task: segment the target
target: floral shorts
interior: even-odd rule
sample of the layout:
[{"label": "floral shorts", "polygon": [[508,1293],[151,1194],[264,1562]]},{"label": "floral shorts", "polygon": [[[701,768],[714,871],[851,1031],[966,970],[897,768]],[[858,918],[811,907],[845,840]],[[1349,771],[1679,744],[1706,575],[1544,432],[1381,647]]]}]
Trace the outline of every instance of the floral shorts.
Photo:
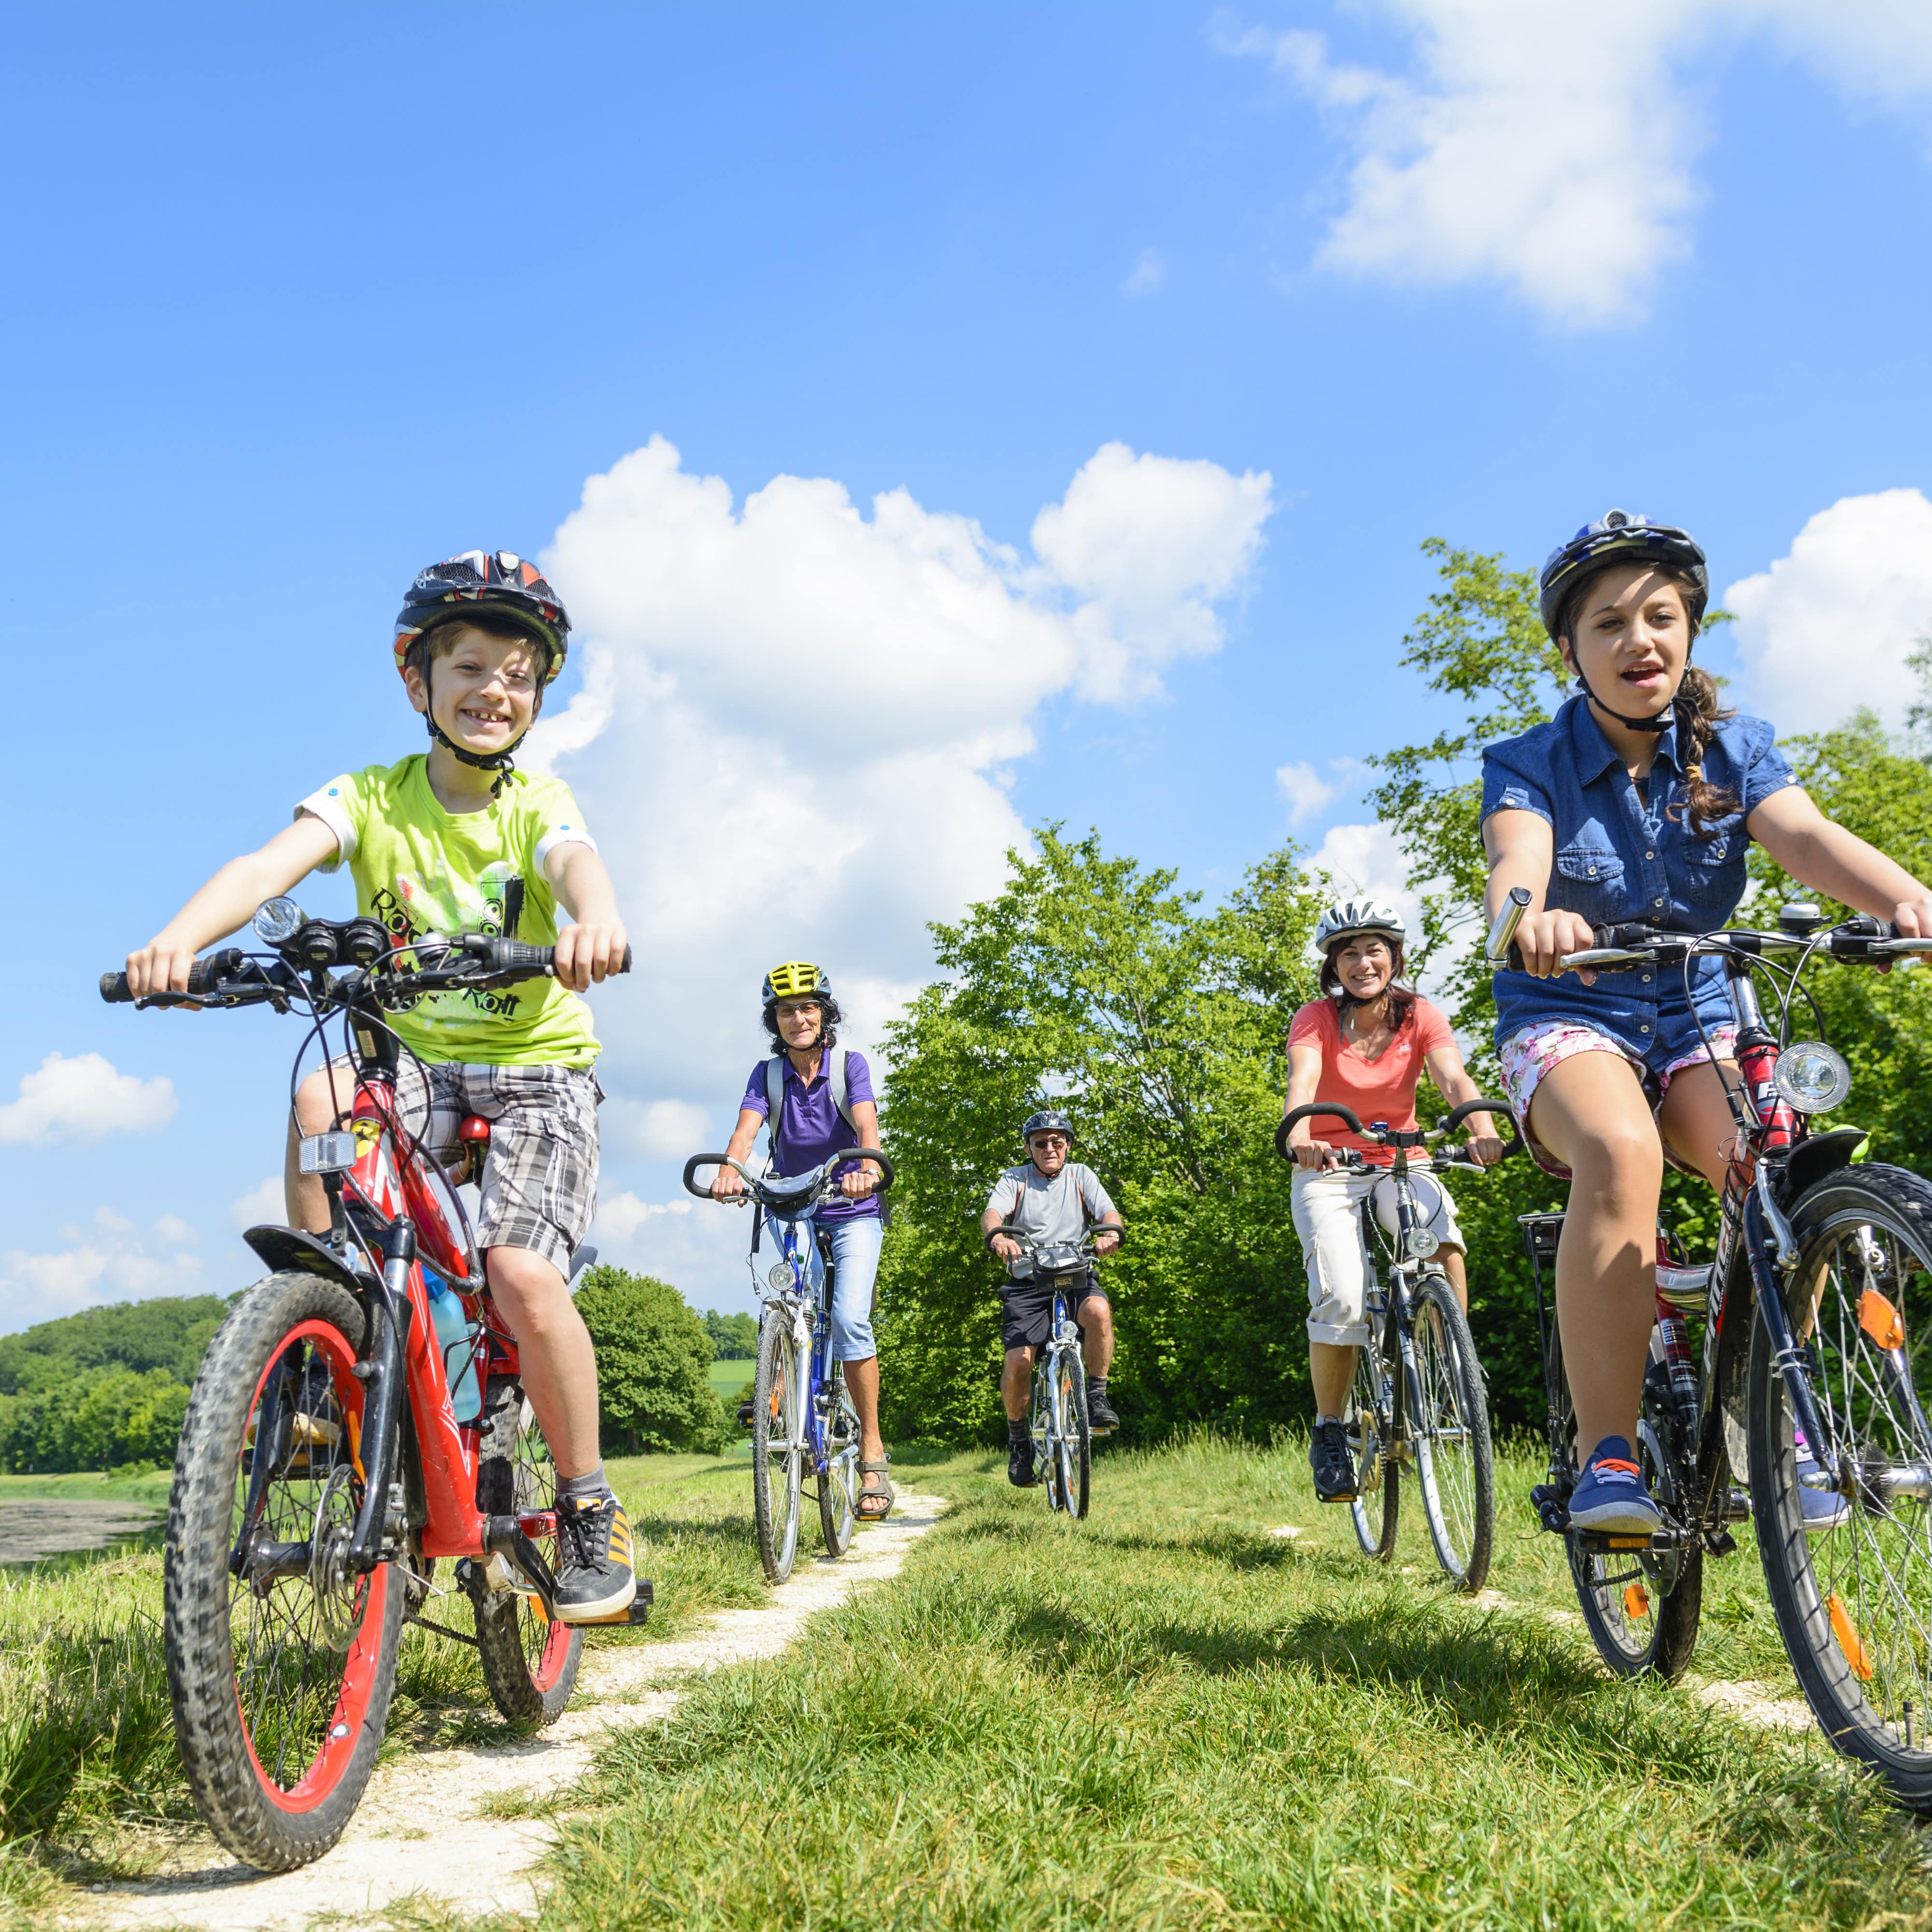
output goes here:
[{"label": "floral shorts", "polygon": [[1541,1168],[1560,1178],[1568,1178],[1569,1171],[1534,1139],[1528,1125],[1530,1103],[1538,1085],[1553,1066],[1574,1054],[1598,1051],[1617,1054],[1634,1066],[1653,1099],[1654,1112],[1677,1072],[1706,1060],[1735,1058],[1738,1031],[1733,1024],[1712,1026],[1708,1048],[1700,1041],[1694,1050],[1671,1059],[1654,1072],[1644,1059],[1608,1034],[1579,1021],[1565,1019],[1543,1022],[1520,1030],[1504,1042],[1498,1055],[1506,1095],[1514,1108],[1527,1150]]}]

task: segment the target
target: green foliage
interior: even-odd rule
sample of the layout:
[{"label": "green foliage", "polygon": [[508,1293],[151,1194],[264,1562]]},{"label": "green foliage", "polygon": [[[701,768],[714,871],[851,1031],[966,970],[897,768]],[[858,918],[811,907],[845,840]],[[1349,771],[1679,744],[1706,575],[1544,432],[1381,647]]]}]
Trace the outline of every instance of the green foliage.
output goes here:
[{"label": "green foliage", "polygon": [[0,1339],[0,1468],[14,1473],[72,1472],[172,1462],[191,1387],[202,1355],[227,1310],[218,1297],[160,1298],[88,1310]]},{"label": "green foliage", "polygon": [[1306,950],[1322,890],[1286,850],[1256,866],[1226,906],[1210,913],[1174,888],[1174,874],[1105,855],[1096,835],[1071,843],[1052,826],[1039,833],[1037,857],[1010,854],[1011,876],[1000,896],[934,930],[943,978],[921,992],[888,1034],[891,1064],[884,1106],[899,1182],[881,1270],[882,1406],[889,1434],[958,1440],[999,1434],[999,1268],[985,1255],[977,1221],[998,1172],[1020,1160],[1019,1125],[1048,1094],[1075,1119],[1078,1157],[1098,1172],[1130,1226],[1125,1250],[1104,1268],[1120,1344],[1112,1389],[1129,1435],[1160,1434],[1201,1417],[1258,1432],[1298,1412],[1306,1384],[1302,1283],[1288,1210],[1288,1172],[1271,1151],[1285,1081],[1282,1050],[1292,1011],[1314,991]]},{"label": "green foliage", "polygon": [[746,1313],[721,1314],[714,1310],[706,1310],[700,1318],[712,1340],[715,1360],[755,1360],[759,1331],[756,1318]]},{"label": "green foliage", "polygon": [[596,1351],[604,1446],[608,1453],[716,1452],[723,1436],[719,1402],[708,1377],[714,1343],[704,1322],[670,1285],[613,1267],[599,1266],[588,1271],[575,1298]]}]

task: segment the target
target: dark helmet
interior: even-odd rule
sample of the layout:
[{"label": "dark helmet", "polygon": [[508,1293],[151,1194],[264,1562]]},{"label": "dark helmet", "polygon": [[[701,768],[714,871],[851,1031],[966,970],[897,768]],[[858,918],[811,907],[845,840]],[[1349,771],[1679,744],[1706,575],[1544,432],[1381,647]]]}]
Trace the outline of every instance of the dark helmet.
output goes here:
[{"label": "dark helmet", "polygon": [[442,624],[488,614],[512,620],[549,647],[548,681],[560,675],[566,661],[570,622],[560,598],[534,565],[508,550],[488,554],[474,550],[429,566],[415,578],[396,621],[393,650],[399,670],[404,668],[410,647],[418,638]]},{"label": "dark helmet", "polygon": [[1552,640],[1558,637],[1562,607],[1569,592],[1584,574],[1614,562],[1653,562],[1683,571],[1691,581],[1689,616],[1694,632],[1708,602],[1709,584],[1705,553],[1684,530],[1652,524],[1645,515],[1613,509],[1582,529],[1549,556],[1539,578],[1540,612]]},{"label": "dark helmet", "polygon": [[1029,1145],[1033,1136],[1042,1132],[1055,1132],[1064,1134],[1070,1144],[1075,1137],[1072,1123],[1065,1113],[1056,1109],[1047,1109],[1034,1112],[1026,1121],[1022,1130],[1023,1144]]}]

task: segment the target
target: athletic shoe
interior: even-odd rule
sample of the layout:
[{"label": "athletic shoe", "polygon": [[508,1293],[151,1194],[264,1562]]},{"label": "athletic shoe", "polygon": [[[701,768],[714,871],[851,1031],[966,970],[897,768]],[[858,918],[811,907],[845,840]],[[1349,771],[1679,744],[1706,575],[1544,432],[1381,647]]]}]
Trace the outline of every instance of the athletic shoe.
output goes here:
[{"label": "athletic shoe", "polygon": [[1090,1378],[1086,1390],[1090,1430],[1094,1433],[1106,1433],[1117,1431],[1120,1424],[1118,1416],[1108,1402],[1104,1391],[1097,1391],[1093,1381]]},{"label": "athletic shoe", "polygon": [[628,1608],[636,1593],[631,1529],[621,1504],[608,1491],[600,1497],[560,1498],[556,1507],[560,1552],[556,1597],[558,1620],[566,1624],[592,1622],[615,1616]]},{"label": "athletic shoe", "polygon": [[1824,1468],[1811,1451],[1802,1431],[1793,1432],[1804,1527],[1808,1534],[1820,1534],[1836,1528],[1850,1519],[1851,1504],[1843,1494],[1830,1490],[1802,1486],[1804,1477],[1825,1474]]},{"label": "athletic shoe", "polygon": [[1030,1436],[1010,1442],[1009,1483],[1014,1486],[1025,1487],[1034,1486],[1036,1481],[1035,1457],[1033,1442]]},{"label": "athletic shoe", "polygon": [[1662,1516],[1648,1493],[1640,1468],[1631,1456],[1629,1443],[1622,1437],[1610,1437],[1598,1443],[1569,1502],[1569,1520],[1571,1527],[1619,1534],[1649,1535],[1661,1526]]},{"label": "athletic shoe", "polygon": [[1353,1501],[1358,1493],[1358,1478],[1347,1440],[1346,1425],[1340,1420],[1317,1421],[1310,1437],[1310,1457],[1317,1498],[1320,1502]]}]

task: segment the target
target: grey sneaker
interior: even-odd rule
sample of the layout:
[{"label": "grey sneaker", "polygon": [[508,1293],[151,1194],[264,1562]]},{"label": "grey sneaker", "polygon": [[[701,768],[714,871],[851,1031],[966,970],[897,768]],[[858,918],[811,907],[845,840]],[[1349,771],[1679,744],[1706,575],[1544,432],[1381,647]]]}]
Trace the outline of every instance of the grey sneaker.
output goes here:
[{"label": "grey sneaker", "polygon": [[556,1508],[560,1554],[556,1600],[559,1620],[566,1624],[614,1618],[628,1609],[636,1593],[632,1533],[622,1504],[608,1491],[602,1498],[559,1498]]}]

